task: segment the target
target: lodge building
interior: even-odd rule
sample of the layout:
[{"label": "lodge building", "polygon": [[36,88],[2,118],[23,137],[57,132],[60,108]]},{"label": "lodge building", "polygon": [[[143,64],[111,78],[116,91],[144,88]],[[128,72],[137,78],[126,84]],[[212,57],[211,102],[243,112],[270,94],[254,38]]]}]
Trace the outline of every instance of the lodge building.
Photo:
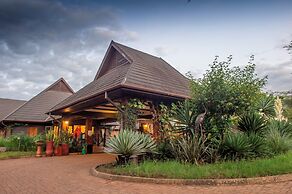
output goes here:
[{"label": "lodge building", "polygon": [[[183,100],[190,97],[189,84],[189,80],[169,64],[161,58],[137,50],[115,42],[111,41],[103,60],[92,82],[88,84],[75,93],[73,91],[67,83],[61,89],[66,90],[67,96],[60,102],[50,108],[46,113],[52,124],[57,128],[61,128],[72,132],[76,137],[83,133],[83,138],[94,137],[97,145],[104,145],[106,138],[117,133],[123,127],[123,123],[118,117],[118,113],[123,111],[118,107],[127,103],[129,99],[138,99],[142,100],[145,106],[138,116],[138,120],[135,128],[148,133],[154,136],[158,135],[159,123],[155,121],[154,114],[158,107],[161,103],[170,104],[179,100]],[[7,117],[7,119],[11,118],[12,116]]]}]

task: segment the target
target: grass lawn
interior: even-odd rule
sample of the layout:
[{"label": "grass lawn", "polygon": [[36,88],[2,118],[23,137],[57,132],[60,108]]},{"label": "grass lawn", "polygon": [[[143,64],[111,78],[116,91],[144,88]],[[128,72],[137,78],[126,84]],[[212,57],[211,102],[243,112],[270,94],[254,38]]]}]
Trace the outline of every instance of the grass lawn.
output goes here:
[{"label": "grass lawn", "polygon": [[8,152],[0,152],[0,160],[2,159],[17,158],[25,156],[31,156],[35,155],[35,152],[26,152],[14,151],[10,151]]},{"label": "grass lawn", "polygon": [[292,173],[292,152],[271,158],[267,159],[260,159],[249,161],[230,162],[226,162],[197,166],[189,164],[182,164],[178,162],[174,161],[160,162],[150,161],[146,161],[138,165],[134,165],[109,167],[104,166],[99,168],[98,170],[109,173],[125,175],[148,177],[170,178],[185,179],[195,179],[218,178],[238,178],[255,177],[273,175],[289,173]]}]

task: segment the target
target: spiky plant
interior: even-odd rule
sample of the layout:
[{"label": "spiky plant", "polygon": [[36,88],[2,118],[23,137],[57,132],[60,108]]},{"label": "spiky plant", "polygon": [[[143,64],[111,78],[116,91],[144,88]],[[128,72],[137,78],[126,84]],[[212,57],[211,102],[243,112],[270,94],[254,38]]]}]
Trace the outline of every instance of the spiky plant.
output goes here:
[{"label": "spiky plant", "polygon": [[188,100],[183,101],[185,102],[178,102],[177,104],[173,104],[171,114],[172,112],[173,122],[174,123],[173,127],[175,130],[176,131],[181,133],[186,134],[190,136],[194,136],[195,134],[195,122],[197,114],[195,106]]},{"label": "spiky plant", "polygon": [[285,153],[292,149],[292,141],[290,137],[286,134],[282,134],[278,129],[274,128],[270,128],[267,132],[266,135],[266,139],[269,150],[270,153],[274,155],[278,154]]},{"label": "spiky plant", "polygon": [[198,165],[198,164],[203,162],[204,160],[208,155],[208,146],[205,145],[206,141],[201,138],[202,137],[194,136],[193,138],[189,137],[182,138],[171,141],[171,145],[172,149],[174,155],[177,160],[186,163],[190,163]]},{"label": "spiky plant", "polygon": [[240,117],[239,120],[238,125],[238,129],[245,133],[249,134],[252,133],[256,133],[260,134],[264,130],[266,126],[266,122],[264,118],[260,115],[258,113],[252,112],[248,112]]},{"label": "spiky plant", "polygon": [[221,146],[220,151],[223,157],[224,158],[228,160],[240,160],[245,158],[249,158],[253,156],[252,149],[251,144],[250,144],[248,136],[246,134],[238,133],[230,133],[226,135],[222,142]]},{"label": "spiky plant", "polygon": [[48,130],[46,133],[46,140],[49,141],[53,141],[54,137],[54,130]]},{"label": "spiky plant", "polygon": [[292,124],[288,122],[284,121],[272,120],[270,120],[267,126],[268,129],[271,130],[277,130],[279,131],[281,135],[285,135],[291,137],[292,139]]},{"label": "spiky plant", "polygon": [[262,157],[267,155],[268,153],[268,149],[267,144],[264,137],[261,136],[257,134],[253,133],[252,133],[248,135],[248,140],[250,144],[251,150],[250,150],[254,158],[255,157]]},{"label": "spiky plant", "polygon": [[122,130],[118,135],[111,138],[107,141],[106,145],[105,152],[113,154],[116,154],[121,157],[119,157],[119,162],[123,164],[128,162],[131,156],[136,155],[140,155],[146,153],[154,153],[156,150],[156,144],[155,142],[149,135],[135,131],[129,130]]},{"label": "spiky plant", "polygon": [[274,107],[275,109],[274,102],[275,98],[271,95],[266,95],[259,99],[259,100],[256,104],[256,111],[260,111],[258,112],[263,115],[266,118],[270,118],[275,116],[275,111]]}]

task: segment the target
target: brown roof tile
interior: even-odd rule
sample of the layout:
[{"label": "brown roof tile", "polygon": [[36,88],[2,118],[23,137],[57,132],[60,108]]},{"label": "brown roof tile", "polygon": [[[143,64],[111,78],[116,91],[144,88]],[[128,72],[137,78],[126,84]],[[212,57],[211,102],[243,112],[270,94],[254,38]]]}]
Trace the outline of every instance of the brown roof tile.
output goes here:
[{"label": "brown roof tile", "polygon": [[103,61],[93,81],[65,100],[53,108],[51,111],[62,109],[86,99],[100,94],[113,88],[119,87],[127,87],[139,90],[143,90],[155,93],[172,96],[183,98],[189,98],[189,80],[180,73],[174,68],[162,59],[112,41],[107,51]]},{"label": "brown roof tile", "polygon": [[27,101],[21,100],[8,99],[0,98],[0,121],[1,121],[10,114],[26,102]]},{"label": "brown roof tile", "polygon": [[35,122],[45,122],[51,120],[49,117],[46,113],[53,107],[57,104],[61,102],[73,94],[73,91],[63,78],[61,78],[37,95],[28,101],[20,107],[7,117],[3,120],[8,121],[12,121]]}]

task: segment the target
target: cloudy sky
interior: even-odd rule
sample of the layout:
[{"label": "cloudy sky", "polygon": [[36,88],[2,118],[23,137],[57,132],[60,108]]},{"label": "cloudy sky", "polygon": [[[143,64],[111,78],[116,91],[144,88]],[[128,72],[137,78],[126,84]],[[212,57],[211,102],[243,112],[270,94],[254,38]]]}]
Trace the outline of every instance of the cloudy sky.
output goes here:
[{"label": "cloudy sky", "polygon": [[266,89],[279,91],[292,89],[292,55],[282,48],[284,44],[292,40],[292,2],[281,0],[276,1],[262,0],[244,1],[240,2],[229,0],[170,0],[166,1],[108,0],[89,1],[85,0],[0,0],[0,97],[22,99],[29,99],[59,78],[63,76],[76,91],[88,83],[93,79],[111,39],[149,53],[162,57],[183,74],[190,71],[197,77],[201,76],[217,54],[223,60],[232,53],[233,57],[233,65],[245,65],[250,55],[254,53],[259,75],[269,75],[269,82]]}]

